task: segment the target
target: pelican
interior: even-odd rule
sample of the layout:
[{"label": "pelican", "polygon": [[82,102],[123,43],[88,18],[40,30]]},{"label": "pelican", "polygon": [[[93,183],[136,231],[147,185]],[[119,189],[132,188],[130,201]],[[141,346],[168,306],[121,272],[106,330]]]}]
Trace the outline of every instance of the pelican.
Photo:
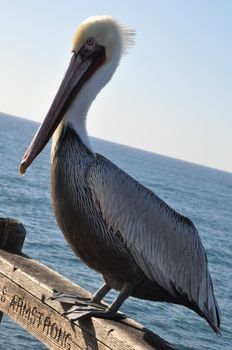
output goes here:
[{"label": "pelican", "polygon": [[[51,193],[53,207],[57,222],[71,248],[78,257],[91,268],[102,274],[104,281],[103,285],[88,301],[77,296],[69,313],[70,319],[88,317],[112,318],[120,317],[119,308],[129,296],[147,300],[173,303],[187,307],[205,319],[215,332],[219,334],[220,321],[219,307],[214,294],[212,282],[208,268],[207,257],[197,230],[191,221],[174,210],[150,190],[139,183],[103,156],[93,151],[86,130],[86,115],[92,102],[100,91],[110,80],[117,68],[123,55],[133,43],[134,32],[127,27],[123,26],[110,16],[98,16],[89,18],[81,23],[74,36],[71,59],[66,73],[48,112],[27,150],[20,165],[20,173],[24,174],[26,170],[52,137],[51,164]],[[111,305],[106,307],[101,301],[112,288],[120,292]],[[73,297],[60,291],[53,297],[67,303]]]}]

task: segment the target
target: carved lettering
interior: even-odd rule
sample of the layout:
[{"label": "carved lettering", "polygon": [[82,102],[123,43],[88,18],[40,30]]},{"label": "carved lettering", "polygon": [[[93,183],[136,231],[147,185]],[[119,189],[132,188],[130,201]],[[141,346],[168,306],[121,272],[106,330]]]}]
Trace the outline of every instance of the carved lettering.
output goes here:
[{"label": "carved lettering", "polygon": [[27,319],[28,320],[29,320],[31,313],[31,307],[24,303],[23,308],[22,306],[22,311],[21,315]]},{"label": "carved lettering", "polygon": [[33,307],[31,311],[31,315],[30,320],[29,320],[31,324],[35,324],[37,312],[37,308],[35,307]]},{"label": "carved lettering", "polygon": [[65,344],[66,334],[65,330],[63,333],[61,328],[59,331],[58,338],[57,342],[61,344],[63,347]]},{"label": "carved lettering", "polygon": [[10,303],[9,307],[10,307],[11,309],[12,307],[15,312],[15,308],[16,308],[18,304],[17,295],[14,295]]},{"label": "carved lettering", "polygon": [[37,324],[37,328],[39,328],[42,323],[42,318],[44,315],[44,314],[40,312],[35,308],[37,313],[37,320],[38,320]]},{"label": "carved lettering", "polygon": [[68,333],[67,335],[66,333],[65,340],[65,344],[64,342],[65,348],[65,349],[70,350],[71,349],[71,345],[70,341],[72,341],[72,338],[70,333]]},{"label": "carved lettering", "polygon": [[7,301],[6,300],[5,295],[7,294],[8,290],[6,286],[3,286],[2,294],[1,295],[0,300],[3,302]]},{"label": "carved lettering", "polygon": [[[66,350],[71,350],[71,345],[72,339],[71,334],[62,329],[56,322],[52,322],[51,317],[47,316],[43,313],[39,311],[37,307],[31,305],[23,298],[16,294],[10,300],[9,306],[13,311],[25,319],[31,324],[38,329],[41,329],[42,332],[64,348]],[[2,302],[6,302],[6,295],[8,291],[7,287],[4,286],[1,294],[0,299]]]},{"label": "carved lettering", "polygon": [[71,339],[71,334],[67,333],[60,328],[58,327],[57,329],[56,338],[54,338],[58,344],[59,344],[63,347],[65,347],[65,349],[69,350],[71,348],[71,344],[69,342]]},{"label": "carved lettering", "polygon": [[51,321],[50,317],[45,317],[45,319],[43,323],[43,332],[47,334],[48,336],[49,332],[49,330],[51,323]]},{"label": "carved lettering", "polygon": [[24,302],[23,304],[23,299],[17,295],[14,295],[11,301],[9,306],[17,313],[20,315],[22,315],[23,306]]},{"label": "carved lettering", "polygon": [[18,301],[16,311],[18,313],[21,315],[22,314],[23,300],[22,298],[18,297]]},{"label": "carved lettering", "polygon": [[50,334],[51,338],[55,340],[57,338],[57,334],[59,333],[58,331],[57,324],[55,323],[51,325]]}]

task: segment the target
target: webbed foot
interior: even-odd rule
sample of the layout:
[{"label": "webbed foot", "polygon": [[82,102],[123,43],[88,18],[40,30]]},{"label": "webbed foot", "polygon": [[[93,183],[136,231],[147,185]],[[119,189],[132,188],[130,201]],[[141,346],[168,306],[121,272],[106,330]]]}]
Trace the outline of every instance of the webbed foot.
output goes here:
[{"label": "webbed foot", "polygon": [[119,294],[110,306],[105,304],[101,303],[102,298],[107,294],[110,288],[106,283],[90,298],[84,297],[80,294],[66,293],[55,291],[53,291],[53,294],[50,299],[52,300],[56,300],[62,303],[71,304],[72,306],[68,310],[63,313],[70,321],[74,321],[79,319],[83,319],[91,317],[94,317],[106,319],[123,319],[127,317],[122,313],[118,312],[119,308],[123,303],[130,295],[133,289],[133,285],[129,283],[125,283],[122,288]]},{"label": "webbed foot", "polygon": [[52,296],[49,298],[52,300],[56,300],[62,303],[71,304],[75,306],[77,305],[81,307],[85,307],[89,306],[98,308],[102,309],[106,309],[107,307],[107,305],[102,303],[94,298],[94,296],[90,298],[86,297],[83,297],[83,295],[76,293],[66,293],[54,290],[53,291]]},{"label": "webbed foot", "polygon": [[110,319],[114,320],[125,319],[126,315],[125,314],[108,309],[104,309],[96,307],[94,308],[89,305],[87,306],[79,306],[73,305],[70,309],[63,313],[63,315],[67,317],[70,321],[72,321],[93,317],[105,319]]}]

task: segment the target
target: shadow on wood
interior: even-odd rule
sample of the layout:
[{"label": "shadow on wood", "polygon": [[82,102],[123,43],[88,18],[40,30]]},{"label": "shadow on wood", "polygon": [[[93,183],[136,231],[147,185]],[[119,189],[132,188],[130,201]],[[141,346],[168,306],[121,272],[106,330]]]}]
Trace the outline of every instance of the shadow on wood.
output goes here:
[{"label": "shadow on wood", "polygon": [[[122,321],[114,321],[95,318],[84,320],[76,321],[72,323],[62,315],[64,309],[60,302],[49,300],[53,289],[59,290],[62,285],[62,291],[82,294],[85,298],[91,294],[47,267],[21,253],[17,254],[5,251],[7,248],[7,239],[3,238],[4,244],[0,246],[5,249],[0,251],[0,310],[24,328],[50,349],[56,350],[60,349],[73,350],[77,349],[94,350],[133,350],[148,350],[152,349],[163,350],[175,349],[161,338],[134,321],[128,318]],[[24,239],[22,233],[24,229],[20,228],[16,224],[16,230],[11,230],[8,225],[17,223],[9,220],[4,223],[4,219],[0,219],[0,237],[10,236],[10,247],[13,248],[13,242],[20,242],[14,251],[20,252]]]}]

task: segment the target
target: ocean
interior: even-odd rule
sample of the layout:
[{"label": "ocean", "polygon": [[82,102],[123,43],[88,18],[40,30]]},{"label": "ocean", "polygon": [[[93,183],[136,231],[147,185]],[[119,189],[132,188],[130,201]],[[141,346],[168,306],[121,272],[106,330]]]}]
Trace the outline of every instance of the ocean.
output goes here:
[{"label": "ocean", "polygon": [[[172,207],[192,220],[198,229],[208,256],[209,266],[214,285],[215,293],[221,309],[221,325],[222,337],[215,335],[205,321],[186,308],[169,304],[148,302],[132,298],[127,299],[121,310],[181,350],[195,350],[208,349],[227,350],[232,349],[232,263],[231,255],[232,247],[232,174],[128,147],[97,139],[91,137],[91,142],[95,150],[107,157],[140,182],[152,190]],[[23,250],[26,254],[65,276],[90,291],[95,291],[100,285],[102,281],[101,276],[88,268],[75,256],[67,245],[57,225],[52,211],[50,197],[50,178],[49,174],[50,160],[50,146],[49,144],[23,177],[19,176],[18,167],[22,157],[38,126],[38,123],[0,113],[0,217],[11,217],[17,219],[23,223],[27,231],[27,235]],[[0,349],[17,350],[41,350],[46,348],[4,315],[0,330]],[[106,300],[110,302],[116,294],[112,293]]]}]

